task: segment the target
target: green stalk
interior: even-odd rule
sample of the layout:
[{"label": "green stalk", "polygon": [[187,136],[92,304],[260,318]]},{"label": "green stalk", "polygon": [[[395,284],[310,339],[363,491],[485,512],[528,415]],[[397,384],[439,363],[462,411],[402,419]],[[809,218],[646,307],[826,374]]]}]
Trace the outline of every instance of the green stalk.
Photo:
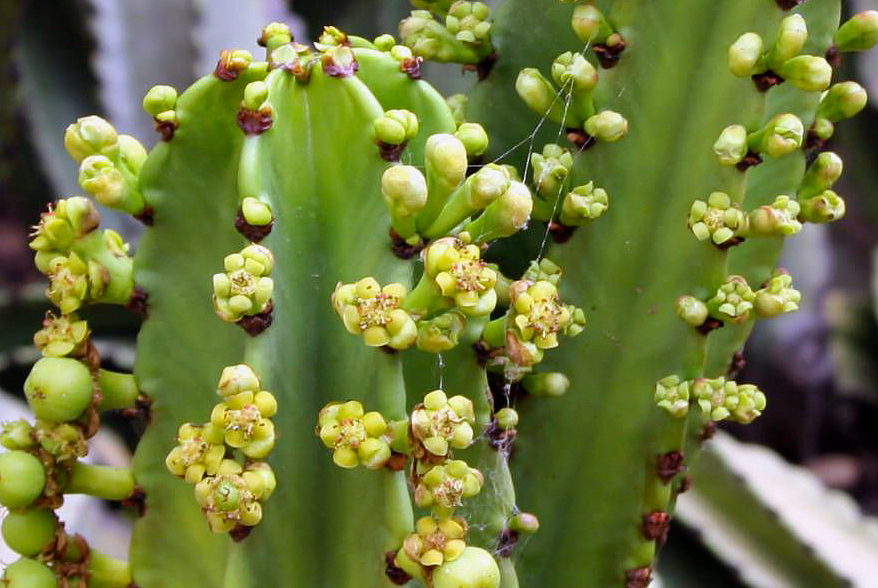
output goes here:
[{"label": "green stalk", "polygon": [[78,461],[72,467],[68,480],[63,488],[64,494],[86,494],[108,500],[120,501],[131,497],[135,490],[135,480],[131,469],[89,464]]}]

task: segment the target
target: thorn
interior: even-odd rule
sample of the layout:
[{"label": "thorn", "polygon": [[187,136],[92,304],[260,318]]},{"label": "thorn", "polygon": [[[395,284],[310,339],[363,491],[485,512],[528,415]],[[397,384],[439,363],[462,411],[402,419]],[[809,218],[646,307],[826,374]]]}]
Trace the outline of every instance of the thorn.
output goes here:
[{"label": "thorn", "polygon": [[648,540],[654,540],[660,545],[664,544],[666,540],[669,528],[671,517],[668,512],[656,510],[644,515],[641,530],[644,537]]},{"label": "thorn", "polygon": [[273,225],[273,220],[266,225],[252,225],[248,223],[244,217],[241,209],[239,208],[235,221],[235,227],[239,233],[251,242],[259,243],[271,232]]},{"label": "thorn", "polygon": [[652,568],[648,566],[631,569],[625,571],[625,588],[646,588],[652,580]]},{"label": "thorn", "polygon": [[391,582],[396,585],[402,586],[409,582],[412,578],[409,574],[397,566],[395,561],[398,551],[388,551],[385,555],[385,573]]},{"label": "thorn", "polygon": [[240,327],[244,329],[246,333],[252,337],[257,336],[265,330],[272,324],[273,318],[272,314],[273,308],[273,304],[270,300],[267,307],[263,312],[250,316],[244,316],[236,322]]},{"label": "thorn", "polygon": [[230,537],[233,541],[237,543],[242,541],[248,537],[254,527],[238,524],[228,533]]},{"label": "thorn", "polygon": [[518,541],[520,536],[519,532],[506,527],[500,534],[498,538],[498,545],[495,552],[498,556],[507,558],[511,556],[512,550]]},{"label": "thorn", "polygon": [[747,155],[738,163],[734,166],[740,171],[745,171],[749,168],[760,164],[763,160],[761,155],[752,151],[748,151]]},{"label": "thorn", "polygon": [[426,241],[422,239],[421,242],[416,245],[411,245],[398,235],[395,230],[391,227],[389,232],[391,241],[391,250],[398,258],[407,260],[416,257],[426,245]]},{"label": "thorn", "polygon": [[148,318],[149,314],[148,301],[148,294],[141,286],[135,286],[134,291],[126,307],[129,310],[141,316],[144,320]]},{"label": "thorn", "polygon": [[400,71],[404,72],[412,79],[416,80],[421,79],[421,67],[423,62],[423,58],[418,56],[414,56],[403,59],[400,65]]},{"label": "thorn", "polygon": [[785,81],[784,78],[770,70],[763,73],[751,75],[751,77],[755,84],[757,89],[761,92],[764,92],[773,87],[781,84]]},{"label": "thorn", "polygon": [[657,455],[656,473],[663,484],[667,484],[679,473],[686,469],[685,463],[685,457],[682,451],[677,450],[673,450],[666,453]]},{"label": "thorn", "polygon": [[242,107],[238,112],[237,117],[238,125],[247,136],[253,136],[261,134],[271,128],[273,122],[271,106],[266,105],[258,110],[250,110]]},{"label": "thorn", "polygon": [[123,506],[132,508],[138,517],[143,517],[146,511],[146,494],[142,487],[138,485],[130,496],[121,502]]}]

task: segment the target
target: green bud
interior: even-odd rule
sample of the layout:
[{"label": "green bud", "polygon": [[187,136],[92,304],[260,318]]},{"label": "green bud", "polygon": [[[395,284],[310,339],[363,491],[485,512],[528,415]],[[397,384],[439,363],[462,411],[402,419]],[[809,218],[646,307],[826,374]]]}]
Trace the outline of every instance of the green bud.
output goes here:
[{"label": "green bud", "polygon": [[735,165],[744,159],[748,151],[748,135],[746,129],[741,125],[731,125],[724,129],[713,146],[713,150],[721,165],[728,166]]},{"label": "green bud", "polygon": [[749,32],[740,36],[730,47],[728,53],[728,60],[729,68],[732,74],[739,77],[748,77],[756,73],[757,67],[763,55],[763,42],[761,37],[757,33]]},{"label": "green bud", "polygon": [[101,154],[113,157],[118,148],[118,135],[114,127],[103,118],[93,115],[77,119],[77,122],[68,126],[65,132],[64,145],[70,156],[78,163],[90,155]]},{"label": "green bud", "polygon": [[555,144],[550,143],[544,146],[542,153],[534,152],[530,157],[533,168],[533,180],[538,192],[551,203],[555,202],[562,191],[564,183],[573,164],[573,157],[569,151]]},{"label": "green bud", "polygon": [[825,190],[831,188],[841,175],[843,168],[843,163],[840,157],[834,152],[827,151],[819,154],[807,170],[797,193],[799,200],[805,200],[820,194]]},{"label": "green bud", "polygon": [[771,119],[765,128],[749,135],[748,140],[751,150],[766,154],[775,158],[788,154],[800,148],[804,137],[804,128],[801,121],[796,115],[789,113],[781,113]]},{"label": "green bud", "polygon": [[481,124],[467,122],[463,122],[459,126],[457,130],[454,134],[464,145],[468,156],[473,157],[480,156],[487,150],[489,143],[489,138],[484,128]]},{"label": "green bud", "polygon": [[601,188],[593,188],[593,181],[587,184],[578,186],[566,194],[562,204],[559,216],[560,222],[567,226],[584,226],[601,216],[608,208],[608,197],[606,191]]},{"label": "green bud", "polygon": [[800,209],[799,203],[786,195],[779,195],[772,204],[759,207],[749,213],[747,227],[743,234],[750,236],[761,237],[783,235],[792,235],[801,231],[802,225],[797,219]]},{"label": "green bud", "polygon": [[396,41],[393,35],[387,34],[383,34],[376,37],[373,41],[373,45],[380,51],[386,52],[396,45]]},{"label": "green bud", "polygon": [[823,223],[835,221],[843,217],[846,209],[844,200],[838,194],[831,190],[825,190],[821,194],[799,202],[801,209],[799,216],[801,220],[814,223]]},{"label": "green bud", "polygon": [[466,119],[466,115],[465,115],[468,98],[466,94],[455,94],[446,98],[446,102],[457,125],[461,125]]},{"label": "green bud", "polygon": [[715,295],[706,302],[710,315],[719,320],[736,324],[746,321],[750,316],[755,295],[744,277],[737,275],[730,275],[718,289]]},{"label": "green bud", "polygon": [[477,547],[468,546],[459,557],[452,561],[443,563],[432,573],[433,588],[500,588],[500,574],[498,566],[492,555],[485,550]]},{"label": "green bud", "polygon": [[448,311],[430,320],[423,320],[418,322],[418,334],[416,345],[422,351],[433,353],[440,353],[452,349],[457,345],[466,325],[466,316],[456,311]]},{"label": "green bud", "polygon": [[235,322],[246,316],[252,316],[265,311],[270,304],[273,291],[273,281],[269,276],[273,266],[273,256],[270,250],[260,245],[251,244],[238,253],[228,255],[224,260],[225,272],[213,274],[214,307],[217,314],[224,321]]},{"label": "green bud", "polygon": [[132,175],[138,175],[148,156],[146,149],[137,139],[129,135],[123,134],[118,135],[119,151],[121,163]]},{"label": "green bud", "polygon": [[145,94],[142,104],[145,111],[153,117],[164,111],[174,110],[178,96],[176,89],[167,85],[155,85]]},{"label": "green bud", "polygon": [[249,110],[256,111],[262,108],[268,97],[269,90],[267,85],[264,81],[259,80],[246,84],[244,91],[243,106]]},{"label": "green bud", "polygon": [[257,41],[259,45],[265,47],[268,53],[270,53],[279,47],[293,41],[293,36],[289,26],[281,22],[273,22],[263,27],[260,37]]},{"label": "green bud", "polygon": [[834,37],[836,49],[843,52],[867,50],[878,44],[878,10],[868,10],[855,15],[839,27]]},{"label": "green bud", "polygon": [[584,124],[584,130],[591,136],[600,141],[610,142],[619,140],[627,134],[628,130],[628,121],[620,114],[609,110],[605,110],[588,118]]},{"label": "green bud", "polygon": [[393,215],[400,217],[409,217],[415,215],[425,207],[427,200],[427,186],[425,177],[416,167],[407,165],[394,165],[387,169],[382,176],[381,185],[382,194]]},{"label": "green bud", "polygon": [[773,317],[782,314],[797,311],[801,298],[801,293],[792,287],[792,277],[784,269],[777,269],[763,287],[756,291],[756,296],[754,304],[754,309],[760,317]]},{"label": "green bud", "polygon": [[535,514],[525,512],[521,512],[512,517],[509,522],[509,528],[514,531],[521,533],[533,534],[539,530],[539,520]]},{"label": "green bud", "polygon": [[82,363],[72,358],[55,358],[50,357],[37,360],[24,384],[24,391],[31,409],[38,418],[53,422],[65,422],[77,419],[93,401],[93,384],[90,370]]},{"label": "green bud", "polygon": [[58,520],[53,511],[45,509],[28,509],[30,510],[14,511],[7,513],[2,523],[2,537],[6,544],[18,554],[28,557],[38,556],[54,539],[58,525]]},{"label": "green bud", "polygon": [[580,53],[565,52],[556,58],[551,67],[552,77],[557,85],[568,91],[585,92],[593,90],[598,83],[598,72],[590,62]]},{"label": "green bud", "polygon": [[547,80],[536,68],[523,68],[516,77],[515,88],[518,95],[530,109],[541,116],[545,116],[554,122],[561,123],[563,119],[568,126],[577,126],[575,117],[569,112],[566,118],[563,109],[563,100],[559,99],[557,91],[549,80]]},{"label": "green bud", "polygon": [[686,295],[678,298],[675,306],[677,314],[684,322],[693,327],[699,327],[704,324],[708,316],[708,309],[705,303],[695,297]]},{"label": "green bud", "polygon": [[852,80],[832,85],[822,97],[818,108],[817,117],[826,119],[832,122],[837,122],[843,119],[852,117],[863,109],[867,101],[867,94],[864,88]]},{"label": "green bud", "polygon": [[805,19],[800,14],[793,14],[785,17],[781,23],[774,45],[768,55],[767,61],[769,66],[772,70],[777,71],[781,68],[783,63],[799,54],[809,36]]},{"label": "green bud", "polygon": [[391,283],[382,287],[374,278],[368,277],[351,284],[338,283],[331,299],[332,305],[348,332],[355,334],[361,334],[366,345],[372,347],[388,346],[398,350],[406,349],[415,343],[418,334],[416,325],[410,313],[402,307],[407,295],[405,287],[398,283]]},{"label": "green bud", "polygon": [[505,407],[496,412],[494,415],[497,421],[498,426],[503,430],[507,430],[514,429],[517,425],[519,421],[519,417],[518,412],[509,407]]},{"label": "green bud", "polygon": [[28,449],[34,446],[36,443],[32,435],[34,431],[32,425],[22,418],[17,420],[3,423],[0,433],[0,443],[6,448],[11,450]]},{"label": "green bud", "polygon": [[526,376],[522,379],[522,384],[527,392],[535,396],[542,396],[557,397],[566,394],[570,386],[569,378],[564,374],[560,372],[550,372],[546,373],[533,374]]},{"label": "green bud", "polygon": [[58,588],[58,581],[52,569],[46,565],[36,560],[23,557],[5,568],[2,578],[0,578],[0,584],[8,588]]},{"label": "green bud", "polygon": [[0,454],[0,504],[10,509],[14,509],[24,507],[32,503],[42,494],[46,481],[46,475],[43,465],[38,458],[31,454],[20,450],[15,450]]},{"label": "green bud", "polygon": [[832,66],[822,57],[807,55],[799,55],[784,62],[777,73],[798,88],[807,91],[822,91],[827,89],[831,83],[832,73]]},{"label": "green bud", "polygon": [[241,207],[242,215],[247,223],[254,226],[265,226],[270,224],[273,220],[271,209],[269,204],[262,202],[256,198],[252,197],[246,197],[242,200]]},{"label": "green bud", "polygon": [[412,49],[415,55],[434,61],[476,64],[489,55],[492,51],[490,40],[491,23],[486,20],[488,13],[487,6],[481,3],[456,2],[454,13],[448,13],[444,26],[435,20],[429,12],[421,10],[412,11],[411,15],[400,23],[399,32],[404,44]]},{"label": "green bud", "polygon": [[828,118],[817,117],[810,131],[818,138],[822,140],[828,140],[834,133],[834,125]]},{"label": "green bud", "polygon": [[473,236],[474,243],[482,243],[510,236],[527,226],[533,206],[533,200],[529,190],[526,185],[520,182],[511,182],[508,189],[495,201],[486,208],[483,214],[463,229]]},{"label": "green bud", "polygon": [[658,381],[655,387],[654,396],[654,400],[658,406],[665,409],[673,416],[677,418],[683,418],[688,414],[689,408],[689,382],[683,381],[676,375],[671,375]]},{"label": "green bud", "polygon": [[128,186],[124,176],[107,157],[100,155],[94,155],[84,158],[80,165],[79,180],[80,186],[100,203],[113,208],[121,207],[129,194]]},{"label": "green bud", "polygon": [[602,43],[613,32],[607,23],[602,12],[598,8],[593,5],[587,4],[580,4],[575,7],[571,21],[571,25],[577,37],[584,43]]},{"label": "green bud", "polygon": [[722,377],[713,379],[701,378],[692,381],[692,392],[699,406],[706,417],[715,421],[729,419],[745,424],[750,422],[760,415],[767,403],[764,394],[752,385],[740,385],[733,381],[727,381]]},{"label": "green bud", "polygon": [[712,192],[706,202],[697,199],[690,208],[688,223],[691,231],[700,240],[710,239],[715,245],[720,246],[728,242],[745,229],[746,218],[744,214],[725,192]]}]

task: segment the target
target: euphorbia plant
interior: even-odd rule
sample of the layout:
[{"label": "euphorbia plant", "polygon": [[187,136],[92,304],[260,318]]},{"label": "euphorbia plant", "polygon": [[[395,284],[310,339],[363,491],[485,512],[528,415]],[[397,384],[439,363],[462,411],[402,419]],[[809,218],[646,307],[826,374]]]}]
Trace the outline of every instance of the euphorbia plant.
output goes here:
[{"label": "euphorbia plant", "polygon": [[[863,108],[866,92],[855,83],[833,80],[833,65],[846,53],[878,42],[878,12],[861,13],[839,27],[838,0],[718,2],[506,0],[493,15],[482,2],[421,1],[398,33],[368,40],[328,27],[312,46],[300,43],[281,22],[262,30],[263,62],[242,49],[222,51],[214,71],[183,92],[157,85],[143,99],[160,137],[150,152],[99,117],[84,116],[67,128],[64,145],[80,166],[80,184],[97,202],[132,214],[148,227],[133,257],[116,232],[101,229],[95,204],[80,195],[60,200],[43,215],[30,243],[60,315],[49,315],[34,340],[43,353],[24,387],[37,421],[6,424],[0,466],[0,501],[9,508],[3,538],[24,557],[4,573],[8,586],[380,586],[392,584],[485,588],[528,586],[647,586],[679,493],[692,482],[685,472],[717,420],[751,421],[766,409],[767,397],[752,385],[736,382],[726,369],[756,320],[794,311],[800,299],[790,276],[775,265],[784,237],[844,216],[844,202],[831,188],[842,171],[839,156],[823,149],[837,123]],[[76,491],[126,502],[139,509],[129,563],[112,560],[88,548],[87,538],[68,535],[50,510]],[[98,303],[123,304],[144,316],[133,375],[104,370],[80,311]],[[144,414],[150,422],[128,471],[79,462],[107,408]],[[420,77],[423,59],[461,63],[480,78],[469,96],[443,97]]]}]

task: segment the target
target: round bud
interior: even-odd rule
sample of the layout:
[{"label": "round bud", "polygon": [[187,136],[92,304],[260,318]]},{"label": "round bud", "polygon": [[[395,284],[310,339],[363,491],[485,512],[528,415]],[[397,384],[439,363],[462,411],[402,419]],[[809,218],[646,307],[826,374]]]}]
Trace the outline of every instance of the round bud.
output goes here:
[{"label": "round bud", "polygon": [[627,134],[628,130],[628,121],[620,114],[609,110],[605,110],[586,120],[584,126],[585,131],[590,135],[598,140],[610,142],[619,140]]},{"label": "round bud", "polygon": [[22,558],[17,561],[7,566],[1,579],[0,584],[7,588],[58,588],[58,582],[53,572],[49,567],[42,563],[33,559],[26,558]]},{"label": "round bud", "polygon": [[144,96],[142,104],[145,111],[153,117],[157,116],[159,113],[170,110],[174,110],[178,95],[176,89],[167,85],[155,85]]},{"label": "round bud", "polygon": [[31,509],[23,511],[14,511],[7,514],[2,523],[2,538],[11,549],[24,556],[37,556],[55,537],[57,526],[57,518],[53,511],[45,509]]},{"label": "round bud", "polygon": [[43,358],[36,362],[24,384],[24,391],[31,409],[38,418],[54,422],[63,422],[75,420],[82,414],[92,401],[93,393],[93,385],[91,373],[83,363],[71,358]]},{"label": "round bud", "polygon": [[505,407],[496,412],[495,415],[499,427],[504,430],[509,430],[514,428],[519,423],[519,417],[518,412],[509,407]]},{"label": "round bud", "polygon": [[27,506],[39,497],[45,485],[46,477],[44,468],[40,460],[31,454],[20,450],[16,450],[0,454],[0,504],[12,509]]},{"label": "round bud", "polygon": [[500,572],[497,564],[492,555],[485,550],[477,547],[468,546],[459,557],[449,562],[445,562],[434,570],[432,578],[434,588],[500,588]]}]

